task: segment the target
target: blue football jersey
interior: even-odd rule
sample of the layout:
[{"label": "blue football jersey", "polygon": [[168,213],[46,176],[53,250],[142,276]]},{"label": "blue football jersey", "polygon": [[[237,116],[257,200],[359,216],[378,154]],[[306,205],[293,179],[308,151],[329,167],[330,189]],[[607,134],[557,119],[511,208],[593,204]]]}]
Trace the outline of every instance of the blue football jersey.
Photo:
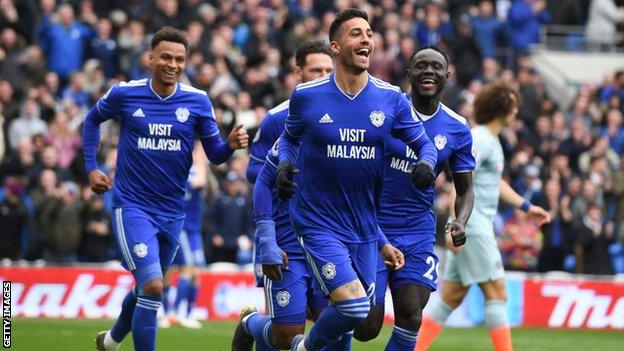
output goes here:
[{"label": "blue football jersey", "polygon": [[203,208],[202,203],[202,188],[192,188],[191,186],[193,179],[196,175],[195,165],[190,168],[187,187],[184,197],[185,209],[186,218],[185,216],[184,228],[187,232],[198,233],[201,231],[202,217],[202,212]]},{"label": "blue football jersey", "polygon": [[[435,237],[436,221],[433,209],[434,193],[433,187],[426,189],[418,189],[412,186],[411,172],[412,166],[417,160],[415,153],[401,141],[395,138],[389,138],[387,144],[384,167],[384,184],[382,194],[381,207],[379,213],[379,225],[386,236],[397,235],[422,235],[422,240],[429,239]],[[466,119],[462,117],[441,103],[436,112],[430,116],[418,115],[422,122],[429,138],[435,145],[437,152],[437,162],[435,168],[436,175],[440,174],[448,161],[451,172],[469,172],[475,169],[475,160],[472,150],[472,138],[470,129]]]},{"label": "blue football jersey", "polygon": [[174,92],[166,97],[159,96],[152,88],[150,79],[143,79],[115,84],[96,104],[96,110],[105,119],[117,118],[121,125],[118,149],[117,164],[113,189],[113,205],[117,207],[130,206],[141,207],[144,211],[156,214],[179,217],[184,215],[184,197],[189,170],[192,164],[192,153],[195,138],[209,138],[219,134],[211,102],[205,92],[182,83],[178,83]]},{"label": "blue football jersey", "polygon": [[[377,239],[377,213],[383,181],[383,161],[386,144],[389,134],[409,144],[419,142],[430,143],[420,122],[407,99],[397,87],[370,76],[366,85],[357,95],[346,94],[339,88],[332,74],[297,86],[291,97],[289,111],[285,126],[284,139],[280,143],[280,160],[292,162],[288,155],[291,148],[289,142],[302,142],[296,163],[300,172],[295,178],[298,187],[290,205],[291,218],[295,231],[302,236],[307,231],[325,231],[336,236],[343,242],[352,243],[370,242]],[[427,160],[435,165],[435,152]]]},{"label": "blue football jersey", "polygon": [[265,162],[266,158],[268,152],[282,133],[284,129],[284,124],[288,113],[289,101],[288,99],[272,109],[268,111],[258,130],[250,147],[250,158],[246,173],[248,182],[254,183],[261,169]]}]

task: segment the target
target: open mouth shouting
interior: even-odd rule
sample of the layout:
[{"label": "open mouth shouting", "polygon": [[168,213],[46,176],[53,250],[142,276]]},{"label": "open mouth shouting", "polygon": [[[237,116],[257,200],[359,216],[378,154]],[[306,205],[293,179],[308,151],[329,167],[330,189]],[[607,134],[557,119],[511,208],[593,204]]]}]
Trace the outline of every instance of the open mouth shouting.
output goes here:
[{"label": "open mouth shouting", "polygon": [[421,89],[427,91],[436,89],[437,83],[435,79],[430,77],[427,77],[420,80],[419,83]]},{"label": "open mouth shouting", "polygon": [[356,55],[360,58],[364,60],[366,60],[368,59],[371,52],[371,49],[367,47],[362,47],[356,50],[355,51]]}]

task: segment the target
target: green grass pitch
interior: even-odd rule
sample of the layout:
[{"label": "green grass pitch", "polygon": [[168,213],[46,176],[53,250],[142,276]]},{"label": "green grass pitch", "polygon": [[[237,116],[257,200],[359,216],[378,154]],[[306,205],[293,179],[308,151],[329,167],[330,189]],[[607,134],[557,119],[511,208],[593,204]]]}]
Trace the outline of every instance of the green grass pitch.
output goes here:
[{"label": "green grass pitch", "polygon": [[[12,321],[12,350],[79,351],[94,350],[94,338],[98,331],[109,328],[113,321],[25,319],[17,318]],[[624,333],[619,331],[557,330],[535,329],[512,329],[514,349],[518,351],[530,350],[549,351],[624,350]],[[235,324],[231,322],[211,322],[205,323],[202,330],[192,330],[177,328],[159,330],[157,344],[158,350],[191,351],[199,350],[214,351],[228,351]],[[448,329],[444,330],[430,350],[459,350],[463,351],[492,350],[486,328],[460,329]],[[353,351],[371,351],[383,350],[391,331],[390,326],[386,325],[377,339],[367,343],[354,342]],[[127,337],[121,349],[123,351],[132,351],[131,337]]]}]

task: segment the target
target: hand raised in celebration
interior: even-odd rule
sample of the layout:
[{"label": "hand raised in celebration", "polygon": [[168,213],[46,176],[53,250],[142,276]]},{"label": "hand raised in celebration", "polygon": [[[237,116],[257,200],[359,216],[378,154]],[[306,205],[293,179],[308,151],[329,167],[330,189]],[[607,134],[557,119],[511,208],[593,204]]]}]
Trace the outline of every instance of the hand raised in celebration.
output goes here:
[{"label": "hand raised in celebration", "polygon": [[232,150],[247,148],[249,143],[249,137],[246,130],[244,129],[242,124],[239,124],[231,131],[228,137],[228,144]]}]

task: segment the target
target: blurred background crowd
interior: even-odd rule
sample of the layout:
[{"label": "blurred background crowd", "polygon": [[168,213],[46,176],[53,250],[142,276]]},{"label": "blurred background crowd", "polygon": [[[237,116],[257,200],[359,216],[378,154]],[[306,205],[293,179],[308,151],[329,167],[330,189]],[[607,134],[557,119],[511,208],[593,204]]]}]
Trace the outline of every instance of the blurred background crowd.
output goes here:
[{"label": "blurred background crowd", "polygon": [[[287,99],[297,82],[290,59],[297,45],[309,39],[326,39],[335,12],[353,6],[365,9],[371,18],[376,46],[370,71],[373,75],[409,90],[404,74],[410,57],[419,46],[433,44],[447,50],[453,63],[443,102],[470,120],[473,100],[483,84],[501,78],[518,87],[523,100],[516,123],[501,136],[507,161],[505,177],[523,196],[551,211],[553,222],[541,228],[533,227],[517,210],[501,208],[497,217],[496,232],[508,269],[543,272],[557,270],[597,274],[624,273],[624,125],[623,120],[624,70],[578,85],[572,103],[562,107],[545,88],[541,77],[534,69],[529,50],[540,41],[544,24],[581,27],[584,46],[577,45],[578,34],[567,36],[566,41],[573,49],[613,51],[621,50],[624,12],[622,0],[556,0],[437,1],[279,0],[108,0],[0,0],[0,183],[0,258],[38,260],[59,264],[108,261],[117,258],[110,221],[110,194],[99,198],[88,189],[81,148],[81,128],[86,112],[111,85],[120,81],[150,77],[149,41],[153,32],[166,25],[186,30],[191,48],[182,80],[208,92],[224,137],[237,122],[249,129],[252,138],[268,109]],[[243,264],[250,262],[253,231],[249,185],[244,177],[248,154],[239,151],[228,164],[211,168],[206,192],[203,230],[208,262],[227,261]],[[100,159],[102,168],[114,175],[118,127],[110,122],[103,126]],[[441,227],[447,219],[451,185],[443,175],[438,179],[436,209]]]}]

